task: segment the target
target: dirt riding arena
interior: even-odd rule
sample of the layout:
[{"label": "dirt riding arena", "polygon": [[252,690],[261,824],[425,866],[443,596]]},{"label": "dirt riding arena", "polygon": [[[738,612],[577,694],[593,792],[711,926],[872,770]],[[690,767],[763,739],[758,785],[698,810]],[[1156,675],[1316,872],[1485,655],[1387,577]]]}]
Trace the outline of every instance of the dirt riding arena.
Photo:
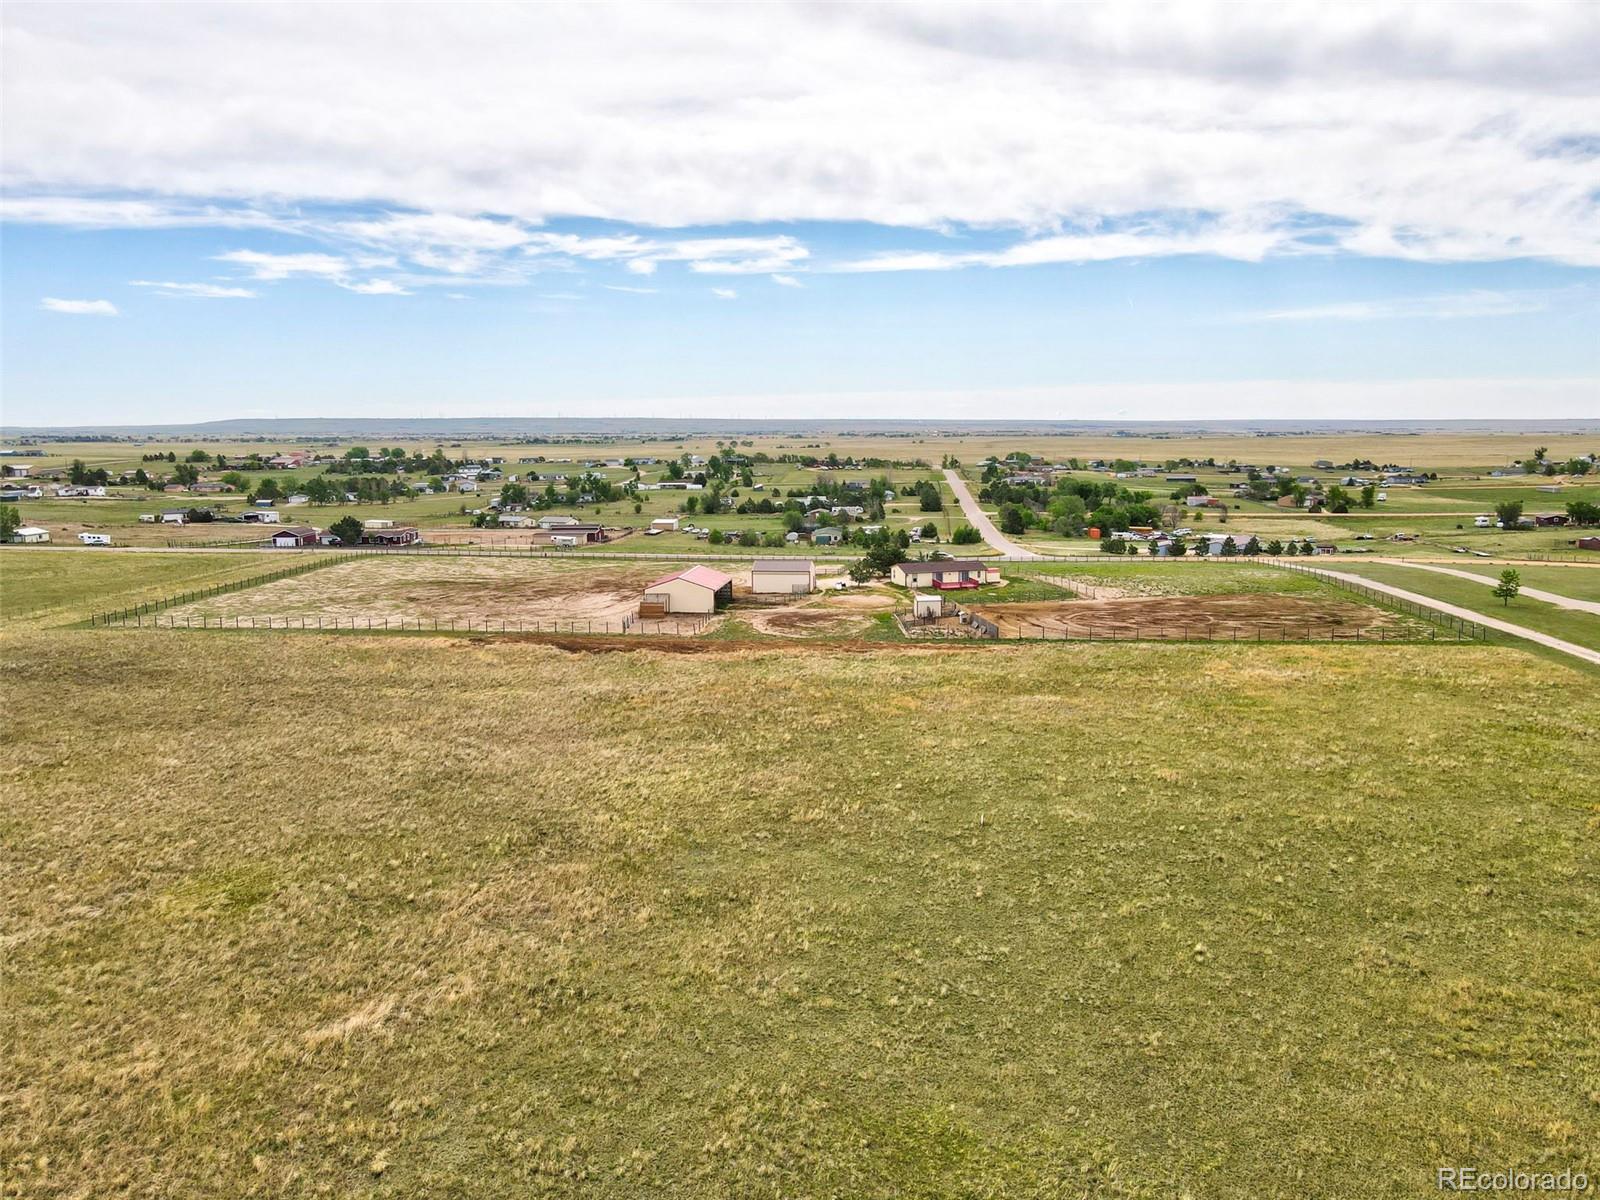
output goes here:
[{"label": "dirt riding arena", "polygon": [[844,638],[858,636],[871,626],[873,617],[879,613],[892,611],[896,600],[890,593],[872,589],[850,592],[826,593],[801,603],[750,611],[745,615],[750,625],[759,632],[772,635],[799,638],[825,637]]},{"label": "dirt riding arena", "polygon": [[996,625],[1002,638],[1166,639],[1175,640],[1343,640],[1395,638],[1409,633],[1407,625],[1397,614],[1355,602],[1262,594],[1165,597],[1136,597],[1058,602],[1051,601],[977,606],[970,611]]},{"label": "dirt riding arena", "polygon": [[[700,622],[637,622],[633,619],[645,584],[672,569],[672,564],[601,561],[579,562],[453,556],[449,557],[378,557],[355,560],[171,609],[162,615],[181,625],[187,621],[287,621],[297,628],[303,621],[338,626],[388,623],[389,628],[416,624],[465,629],[484,624],[536,630],[552,624],[574,632],[673,632],[680,623],[687,633]],[[737,587],[748,587],[748,572],[732,573]]]}]

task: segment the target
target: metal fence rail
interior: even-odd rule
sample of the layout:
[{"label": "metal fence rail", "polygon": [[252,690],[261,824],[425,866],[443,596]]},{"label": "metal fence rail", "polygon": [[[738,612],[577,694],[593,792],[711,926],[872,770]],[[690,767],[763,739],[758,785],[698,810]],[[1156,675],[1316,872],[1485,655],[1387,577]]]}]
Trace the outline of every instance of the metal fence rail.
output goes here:
[{"label": "metal fence rail", "polygon": [[264,615],[223,617],[197,614],[146,613],[128,609],[96,623],[121,628],[176,630],[280,631],[383,633],[617,635],[691,637],[703,632],[707,619],[644,619],[629,615],[619,620],[581,619],[354,617]]},{"label": "metal fence rail", "polygon": [[91,616],[89,625],[107,626],[135,623],[141,618],[158,614],[167,609],[247,589],[333,565],[340,560],[336,556],[321,559],[302,561],[278,570],[232,582],[219,584]]}]

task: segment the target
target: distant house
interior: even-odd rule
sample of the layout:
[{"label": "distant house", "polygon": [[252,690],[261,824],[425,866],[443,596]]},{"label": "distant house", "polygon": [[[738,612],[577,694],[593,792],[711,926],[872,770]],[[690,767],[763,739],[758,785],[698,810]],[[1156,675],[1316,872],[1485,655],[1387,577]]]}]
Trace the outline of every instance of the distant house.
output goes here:
[{"label": "distant house", "polygon": [[1578,549],[1596,551],[1600,551],[1600,536],[1591,535],[1578,538],[1574,544]]},{"label": "distant house", "polygon": [[218,481],[211,481],[203,480],[192,485],[190,490],[196,493],[206,494],[229,493],[235,490],[233,485]]},{"label": "distant house", "polygon": [[812,545],[835,545],[842,542],[844,535],[841,529],[833,527],[819,527],[812,532],[811,537]]},{"label": "distant house", "polygon": [[539,517],[538,523],[541,528],[548,529],[563,526],[571,526],[580,524],[577,518],[569,515],[553,514]]},{"label": "distant house", "polygon": [[650,530],[657,532],[674,532],[680,529],[680,520],[676,517],[663,517],[653,519],[650,524]]},{"label": "distant house", "polygon": [[1188,507],[1195,508],[1218,506],[1221,502],[1213,497],[1205,495],[1187,496],[1184,502]]},{"label": "distant house", "polygon": [[166,484],[162,487],[165,493],[180,493],[187,492],[189,489],[187,485],[175,482]]},{"label": "distant house", "polygon": [[289,526],[275,532],[270,539],[271,545],[277,548],[296,548],[317,545],[318,530],[308,526]]},{"label": "distant house", "polygon": [[758,594],[804,594],[815,590],[816,584],[814,563],[808,559],[784,558],[756,559],[751,570],[752,592]]},{"label": "distant house", "polygon": [[365,529],[361,537],[361,544],[380,546],[403,546],[421,542],[419,531],[413,527]]},{"label": "distant house", "polygon": [[949,590],[975,588],[987,583],[1000,582],[1000,567],[977,560],[946,559],[923,562],[902,562],[891,567],[891,581],[898,585],[911,588],[930,587],[939,590]]},{"label": "distant house", "polygon": [[731,601],[733,584],[731,577],[706,566],[696,565],[662,577],[645,586],[639,611],[640,617],[655,617],[680,614],[707,615]]},{"label": "distant house", "polygon": [[1180,483],[1192,483],[1196,481],[1196,476],[1193,474],[1169,474],[1165,477],[1167,482]]},{"label": "distant house", "polygon": [[4,477],[18,478],[27,477],[33,469],[33,465],[28,463],[17,463],[13,464],[6,464],[3,468]]},{"label": "distant house", "polygon": [[22,544],[48,543],[51,539],[49,532],[44,528],[32,526],[21,526],[14,531],[11,538],[12,542]]}]

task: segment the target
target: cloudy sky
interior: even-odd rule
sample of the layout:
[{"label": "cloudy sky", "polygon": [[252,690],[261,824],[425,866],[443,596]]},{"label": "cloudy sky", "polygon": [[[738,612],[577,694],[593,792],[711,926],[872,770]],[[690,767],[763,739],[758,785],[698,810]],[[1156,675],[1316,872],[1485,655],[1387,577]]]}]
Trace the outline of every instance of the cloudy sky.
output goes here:
[{"label": "cloudy sky", "polygon": [[0,275],[4,421],[14,424],[318,415],[776,415],[1083,418],[1600,415],[1600,5],[1253,5],[464,5],[6,5]]}]

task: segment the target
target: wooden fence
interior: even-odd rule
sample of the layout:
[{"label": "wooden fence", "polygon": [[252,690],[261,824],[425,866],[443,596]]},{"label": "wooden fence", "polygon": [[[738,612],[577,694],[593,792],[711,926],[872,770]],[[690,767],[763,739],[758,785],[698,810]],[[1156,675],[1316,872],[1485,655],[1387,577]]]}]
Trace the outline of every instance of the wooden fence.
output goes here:
[{"label": "wooden fence", "polygon": [[278,580],[295,576],[332,565],[341,560],[335,557],[301,560],[281,569],[229,583],[223,583],[128,607],[96,614],[89,619],[89,624],[95,626],[122,626],[139,623],[144,617],[153,617],[165,610],[234,592],[245,590]]}]

